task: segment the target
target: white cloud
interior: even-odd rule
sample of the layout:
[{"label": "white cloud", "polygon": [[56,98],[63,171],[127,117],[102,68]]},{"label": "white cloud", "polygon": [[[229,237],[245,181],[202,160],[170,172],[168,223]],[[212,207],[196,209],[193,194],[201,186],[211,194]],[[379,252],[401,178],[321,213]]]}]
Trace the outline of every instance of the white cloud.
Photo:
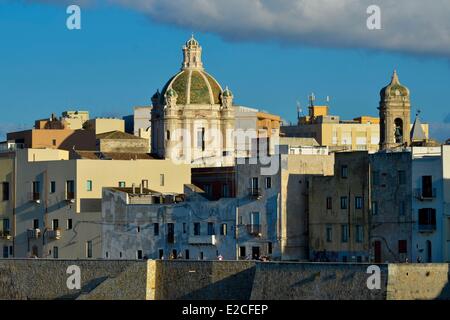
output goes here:
[{"label": "white cloud", "polygon": [[[419,0],[246,0],[90,0],[97,3],[117,4],[135,9],[147,15],[155,21],[187,28],[190,30],[215,33],[228,40],[237,41],[253,40],[262,41],[266,40],[303,45],[376,49],[417,54],[428,54],[450,57],[450,0],[440,0],[427,1]],[[366,28],[367,15],[366,8],[373,3],[381,8],[382,30],[371,31]],[[41,0],[41,2],[51,2],[51,0]]]}]

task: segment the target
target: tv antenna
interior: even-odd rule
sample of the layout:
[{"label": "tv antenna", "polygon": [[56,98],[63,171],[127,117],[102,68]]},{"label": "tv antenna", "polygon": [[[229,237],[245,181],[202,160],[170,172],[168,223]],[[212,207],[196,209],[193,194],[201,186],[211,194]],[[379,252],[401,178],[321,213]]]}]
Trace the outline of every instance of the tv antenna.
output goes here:
[{"label": "tv antenna", "polygon": [[303,115],[303,111],[301,105],[301,104],[297,99],[296,103],[297,107],[297,116],[299,119],[301,115],[302,116]]},{"label": "tv antenna", "polygon": [[314,94],[315,93],[310,93],[312,94],[308,97],[309,99],[310,107],[313,107],[314,105],[314,101],[315,103],[316,98]]}]

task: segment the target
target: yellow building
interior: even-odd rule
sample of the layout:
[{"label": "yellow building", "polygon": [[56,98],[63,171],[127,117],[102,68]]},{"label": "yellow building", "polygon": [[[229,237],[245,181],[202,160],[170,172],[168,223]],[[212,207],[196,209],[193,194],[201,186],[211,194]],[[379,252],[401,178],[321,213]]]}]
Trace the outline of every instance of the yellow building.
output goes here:
[{"label": "yellow building", "polygon": [[4,152],[0,154],[0,221],[0,244],[2,252],[0,257],[7,258],[13,256],[13,232],[14,196],[14,187],[15,189],[14,180],[14,155],[8,152]]},{"label": "yellow building", "polygon": [[[380,119],[376,117],[366,116],[362,116],[349,120],[341,120],[339,116],[329,114],[328,106],[310,106],[308,116],[299,117],[298,125],[281,127],[281,135],[293,137],[308,137],[315,138],[321,146],[328,146],[331,151],[362,151],[366,150],[372,153],[379,150],[380,136]],[[428,124],[422,124],[422,128],[428,137]]]},{"label": "yellow building", "polygon": [[186,165],[175,165],[169,160],[156,160],[145,154],[133,155],[126,158],[127,154],[111,154],[109,160],[100,160],[94,152],[80,152],[78,159],[69,159],[69,151],[45,149],[26,149],[17,151],[17,184],[22,188],[17,188],[16,201],[15,257],[26,257],[35,256],[43,258],[102,258],[101,225],[101,209],[102,187],[130,187],[135,186],[138,191],[141,187],[167,193],[183,193],[185,184],[190,184],[190,167]]}]

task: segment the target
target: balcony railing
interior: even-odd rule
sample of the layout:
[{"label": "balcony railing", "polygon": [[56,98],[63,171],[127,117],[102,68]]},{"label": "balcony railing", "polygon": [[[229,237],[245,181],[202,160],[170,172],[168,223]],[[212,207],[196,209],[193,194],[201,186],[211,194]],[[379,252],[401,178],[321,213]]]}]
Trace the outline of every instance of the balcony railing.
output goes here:
[{"label": "balcony railing", "polygon": [[38,239],[40,237],[41,233],[40,229],[28,229],[27,232],[28,238],[31,239]]},{"label": "balcony railing", "polygon": [[419,232],[426,233],[434,232],[436,229],[436,225],[430,224],[419,224],[419,228],[418,226]]},{"label": "balcony railing", "polygon": [[420,188],[418,188],[414,190],[414,194],[416,198],[422,201],[425,200],[432,200],[436,198],[436,188],[432,188],[432,189],[428,191]]},{"label": "balcony railing", "polygon": [[46,230],[48,231],[46,232],[49,239],[60,240],[61,238],[61,229],[54,229],[50,230]]},{"label": "balcony railing", "polygon": [[249,193],[250,197],[257,199],[260,199],[262,196],[261,189],[259,188],[249,188]]},{"label": "balcony railing", "polygon": [[247,225],[246,225],[248,233],[254,236],[261,236],[261,225],[257,224],[249,224]]},{"label": "balcony railing", "polygon": [[189,236],[188,242],[192,245],[215,245],[216,243],[216,236],[214,235],[204,235],[200,236]]},{"label": "balcony railing", "polygon": [[30,192],[29,195],[29,201],[33,202],[40,203],[40,192]]},{"label": "balcony railing", "polygon": [[66,192],[66,201],[70,202],[74,202],[75,197],[75,193],[73,192]]},{"label": "balcony railing", "polygon": [[6,240],[10,240],[12,237],[9,230],[0,230],[0,239]]}]

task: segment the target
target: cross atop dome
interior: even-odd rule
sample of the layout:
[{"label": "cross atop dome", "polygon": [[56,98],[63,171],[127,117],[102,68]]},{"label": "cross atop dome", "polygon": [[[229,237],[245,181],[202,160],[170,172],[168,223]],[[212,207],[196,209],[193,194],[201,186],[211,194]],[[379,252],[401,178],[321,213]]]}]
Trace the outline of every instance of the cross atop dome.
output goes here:
[{"label": "cross atop dome", "polygon": [[203,64],[201,59],[202,49],[198,41],[194,38],[194,34],[192,34],[190,39],[186,42],[182,49],[183,51],[183,61],[181,70],[192,69],[203,70]]}]

